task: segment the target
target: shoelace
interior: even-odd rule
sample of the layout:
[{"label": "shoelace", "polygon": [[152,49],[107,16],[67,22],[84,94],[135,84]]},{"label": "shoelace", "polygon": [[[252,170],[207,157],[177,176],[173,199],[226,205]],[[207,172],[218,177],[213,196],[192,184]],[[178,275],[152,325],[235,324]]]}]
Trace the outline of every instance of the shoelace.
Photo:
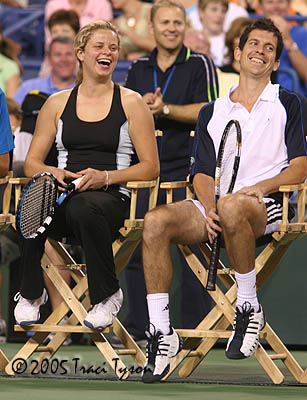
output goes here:
[{"label": "shoelace", "polygon": [[14,301],[17,302],[18,302],[21,297],[21,296],[20,292],[17,292],[14,296]]},{"label": "shoelace", "polygon": [[157,355],[163,356],[167,356],[169,344],[167,343],[163,343],[163,336],[161,332],[160,331],[156,331],[155,327],[151,324],[155,333],[152,334],[149,329],[145,333],[148,339],[147,345],[146,348],[146,355],[148,360],[148,364],[154,364]]},{"label": "shoelace", "polygon": [[241,339],[246,331],[252,315],[254,311],[249,302],[245,302],[242,306],[242,312],[237,306],[236,310],[235,327],[235,333],[234,338],[238,338]]}]

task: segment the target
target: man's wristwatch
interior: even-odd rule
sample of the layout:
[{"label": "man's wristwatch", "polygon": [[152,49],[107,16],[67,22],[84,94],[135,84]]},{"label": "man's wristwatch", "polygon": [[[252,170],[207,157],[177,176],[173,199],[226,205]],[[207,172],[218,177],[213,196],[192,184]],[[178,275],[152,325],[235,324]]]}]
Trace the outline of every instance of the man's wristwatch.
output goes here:
[{"label": "man's wristwatch", "polygon": [[163,107],[163,108],[162,112],[163,110],[163,115],[168,116],[170,114],[170,110],[168,105],[166,103]]},{"label": "man's wristwatch", "polygon": [[288,53],[290,53],[290,52],[298,50],[299,48],[296,42],[293,42],[291,46],[288,50]]}]

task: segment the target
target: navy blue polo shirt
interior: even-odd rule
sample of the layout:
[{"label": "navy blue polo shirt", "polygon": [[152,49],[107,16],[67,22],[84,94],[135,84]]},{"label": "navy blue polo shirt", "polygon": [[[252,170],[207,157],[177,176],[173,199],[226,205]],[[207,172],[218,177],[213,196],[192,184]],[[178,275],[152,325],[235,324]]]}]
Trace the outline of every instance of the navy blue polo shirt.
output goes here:
[{"label": "navy blue polo shirt", "polygon": [[[136,61],[130,66],[126,80],[126,87],[136,91],[142,95],[150,92],[154,93],[156,89],[154,76],[156,73],[156,86],[161,88],[162,93],[166,86],[165,92],[163,96],[163,101],[167,104],[184,105],[205,102],[210,102],[218,97],[218,81],[215,68],[213,62],[208,56],[193,52],[183,46],[178,56],[173,65],[163,72],[157,64],[157,49],[154,49],[152,53],[147,57],[143,57]],[[159,139],[158,143],[161,168],[161,180],[170,179],[174,180],[179,179],[185,179],[189,169],[189,160],[191,149],[190,131],[195,129],[195,124],[189,124],[169,119],[162,116],[155,117],[155,128],[163,131],[163,137]]]}]

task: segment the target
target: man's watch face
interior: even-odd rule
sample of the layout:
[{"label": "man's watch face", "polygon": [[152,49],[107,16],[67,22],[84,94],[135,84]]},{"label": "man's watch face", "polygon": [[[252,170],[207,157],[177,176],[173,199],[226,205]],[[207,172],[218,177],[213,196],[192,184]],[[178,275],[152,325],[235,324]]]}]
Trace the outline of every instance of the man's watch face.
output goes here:
[{"label": "man's watch face", "polygon": [[169,107],[166,103],[163,107],[163,114],[165,115],[169,115],[170,111]]}]

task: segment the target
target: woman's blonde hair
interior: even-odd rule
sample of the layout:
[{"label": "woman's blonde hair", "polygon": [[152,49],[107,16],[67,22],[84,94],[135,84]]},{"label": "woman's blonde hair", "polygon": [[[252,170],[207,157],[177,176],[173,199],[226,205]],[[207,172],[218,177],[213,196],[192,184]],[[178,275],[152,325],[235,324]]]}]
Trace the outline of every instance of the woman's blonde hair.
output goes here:
[{"label": "woman's blonde hair", "polygon": [[118,31],[116,27],[111,23],[107,21],[99,20],[88,24],[82,28],[80,30],[76,36],[74,42],[74,48],[75,56],[79,62],[79,66],[77,74],[76,84],[81,84],[83,80],[83,67],[80,61],[77,56],[77,51],[80,49],[84,51],[87,44],[91,37],[92,37],[93,33],[99,30],[109,30],[115,33],[117,37],[118,42],[118,46],[120,46],[120,39]]}]

